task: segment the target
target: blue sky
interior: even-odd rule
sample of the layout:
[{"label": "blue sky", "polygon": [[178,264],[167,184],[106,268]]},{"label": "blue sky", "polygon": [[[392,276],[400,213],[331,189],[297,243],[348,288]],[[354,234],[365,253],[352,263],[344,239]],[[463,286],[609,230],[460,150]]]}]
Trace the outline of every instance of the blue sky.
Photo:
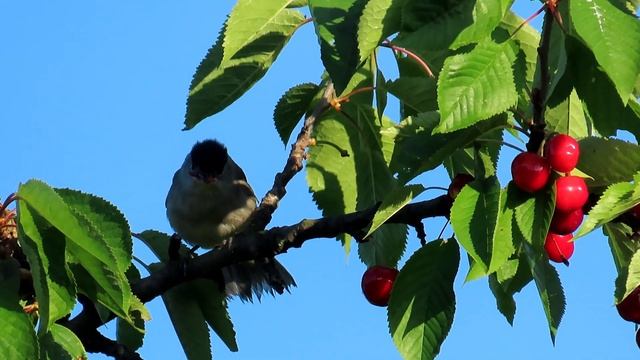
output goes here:
[{"label": "blue sky", "polygon": [[[171,232],[164,213],[164,201],[173,173],[195,141],[214,137],[225,143],[234,159],[242,165],[257,195],[263,195],[272,184],[274,174],[281,169],[288,154],[273,127],[272,110],[281,94],[296,83],[317,82],[322,71],[317,43],[311,24],[300,29],[263,80],[232,106],[188,132],[181,131],[188,86],[196,67],[214,40],[233,1],[85,1],[55,2],[3,2],[0,6],[0,145],[5,155],[0,177],[0,198],[16,190],[19,183],[37,177],[56,187],[68,187],[99,195],[119,206],[136,232],[151,228]],[[360,278],[365,268],[353,253],[347,258],[338,243],[330,239],[317,239],[280,257],[300,285],[289,295],[263,299],[262,303],[244,304],[234,299],[229,306],[236,328],[240,352],[231,354],[219,340],[213,339],[214,359],[399,359],[388,333],[385,309],[369,305],[360,292]],[[637,359],[633,325],[620,319],[613,305],[614,267],[605,237],[598,231],[579,241],[570,267],[558,266],[568,302],[555,347],[551,344],[544,314],[533,283],[516,296],[518,308],[513,328],[499,315],[485,279],[463,284],[466,264],[461,265],[456,282],[457,309],[453,327],[442,348],[440,359],[510,359]],[[141,355],[146,359],[182,359],[184,355],[160,299],[147,304],[153,316]],[[299,174],[293,181],[271,225],[292,224],[302,217],[319,217],[306,186],[304,174]],[[420,179],[430,186],[448,186],[446,173],[439,169]],[[508,164],[515,153],[505,150],[500,174],[503,185],[508,181]],[[527,17],[540,3],[520,0],[515,10]],[[425,221],[428,235],[435,237],[445,222],[441,219]],[[149,262],[152,258],[143,246],[136,245],[135,254]],[[418,247],[418,241],[411,232],[408,255]],[[382,66],[392,79],[395,67],[388,62]],[[397,107],[390,106],[386,113],[397,120]],[[114,333],[112,323],[104,328],[106,334]],[[440,195],[431,191],[420,198]],[[91,360],[104,358],[92,353]]]}]

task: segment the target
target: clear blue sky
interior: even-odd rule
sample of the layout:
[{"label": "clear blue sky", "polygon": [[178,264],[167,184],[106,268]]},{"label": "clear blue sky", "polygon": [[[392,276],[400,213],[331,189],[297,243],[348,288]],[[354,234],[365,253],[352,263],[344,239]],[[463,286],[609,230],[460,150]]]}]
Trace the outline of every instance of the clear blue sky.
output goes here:
[{"label": "clear blue sky", "polygon": [[[234,3],[230,1],[89,1],[39,2],[4,1],[0,6],[0,128],[3,165],[0,171],[0,197],[15,191],[19,183],[37,177],[56,187],[68,187],[100,195],[114,203],[126,214],[134,232],[150,228],[171,232],[164,213],[164,198],[174,172],[195,140],[213,137],[225,142],[235,160],[242,165],[258,196],[264,194],[288,155],[277,135],[272,122],[272,109],[283,91],[296,84],[320,79],[319,49],[310,24],[298,32],[264,79],[237,103],[188,132],[181,132],[187,91],[194,70],[215,39],[222,22]],[[605,236],[600,231],[579,241],[570,268],[558,266],[567,298],[567,310],[559,331],[555,348],[551,343],[544,314],[533,283],[516,296],[518,311],[512,328],[497,311],[485,279],[463,284],[467,268],[463,261],[456,280],[457,308],[453,329],[443,345],[440,359],[636,359],[640,353],[634,342],[634,326],[620,319],[613,305],[614,267]],[[213,339],[214,359],[399,359],[388,333],[385,309],[369,305],[360,293],[360,277],[365,268],[354,254],[346,258],[337,241],[318,238],[280,257],[300,285],[290,294],[252,304],[231,300],[230,311],[236,327],[240,352],[231,354],[219,340]],[[153,317],[141,355],[146,359],[180,359],[185,357],[159,298],[148,305]],[[292,224],[305,217],[320,216],[307,190],[304,174],[299,174],[291,184],[272,225]],[[446,186],[449,178],[440,170],[422,178],[429,186]],[[516,10],[527,17],[540,3],[520,0]],[[428,235],[435,237],[444,223],[443,218],[426,222]],[[505,151],[500,176],[504,185],[508,180],[507,166],[514,153]],[[137,244],[135,253],[150,262],[150,254]],[[417,249],[418,241],[411,232],[409,253]],[[393,78],[394,66],[386,64],[387,78]],[[390,107],[387,114],[397,120],[397,107]],[[111,323],[103,331],[111,335],[115,327]],[[104,358],[93,353],[92,359]]]}]

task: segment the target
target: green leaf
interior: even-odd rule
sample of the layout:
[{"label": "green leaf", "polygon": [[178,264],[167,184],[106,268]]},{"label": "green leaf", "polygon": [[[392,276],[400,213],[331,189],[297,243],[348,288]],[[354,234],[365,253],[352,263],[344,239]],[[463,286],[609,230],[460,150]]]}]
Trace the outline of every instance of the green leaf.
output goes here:
[{"label": "green leaf", "polygon": [[255,1],[253,0],[238,0],[232,10],[226,23],[223,44],[224,53],[223,54],[222,62],[226,62],[233,58],[239,52],[257,43],[264,34],[274,30],[273,25],[280,20],[279,17],[292,1],[288,0]]},{"label": "green leaf", "polygon": [[468,44],[480,42],[491,34],[512,4],[512,0],[459,0],[442,2],[434,1],[415,1],[408,0],[403,8],[402,17],[404,27],[406,31],[400,35],[398,43],[407,47],[419,49],[439,49],[450,48],[455,49]]},{"label": "green leaf", "polygon": [[0,260],[0,319],[2,319],[2,326],[0,326],[0,354],[7,359],[39,359],[38,339],[35,333],[32,323],[19,304],[20,299],[18,293],[20,283],[19,266],[17,262],[11,258],[7,260]]},{"label": "green leaf", "polygon": [[[205,318],[198,301],[191,289],[192,283],[184,283],[166,291],[162,296],[163,301],[187,359],[194,360],[203,360],[212,359],[212,356],[209,332]],[[152,271],[156,271],[163,265],[157,264],[151,264]]]},{"label": "green leaf", "polygon": [[207,323],[210,327],[220,338],[232,352],[238,352],[238,347],[236,341],[236,334],[227,309],[227,301],[224,292],[219,289],[219,285],[210,280],[202,279],[194,280],[190,285],[190,290],[198,302],[203,315]]},{"label": "green leaf", "polygon": [[[524,22],[524,19],[520,17],[511,11],[507,11],[498,28],[493,31],[492,38],[499,43],[512,39],[520,49],[517,52],[514,67],[514,79],[518,93],[518,101],[517,110],[524,118],[529,119],[532,115],[532,110],[530,92],[533,87],[534,78],[537,62],[537,49],[540,42],[540,33],[529,24],[525,24],[517,30]],[[552,46],[550,51],[556,50]]]},{"label": "green leaf", "polygon": [[452,238],[447,241],[432,241],[415,252],[403,267],[395,281],[388,307],[388,317],[389,327],[393,340],[401,355],[406,359],[432,359],[436,356],[452,325],[455,311],[455,296],[453,285],[459,264],[459,250],[456,240]]},{"label": "green leaf", "polygon": [[[170,241],[170,235],[154,230],[146,230],[138,234],[134,234],[135,237],[145,243],[154,254],[161,262],[165,263],[169,261],[168,252],[169,245]],[[181,245],[180,251],[183,252],[188,251],[184,245]]]},{"label": "green leaf", "polygon": [[433,131],[437,133],[444,133],[466,128],[478,122],[503,112],[517,104],[518,98],[518,93],[515,86],[513,71],[513,65],[516,59],[515,45],[511,40],[501,44],[497,44],[491,41],[484,41],[468,53],[449,57],[445,62],[438,81],[438,101],[441,117],[439,125]]},{"label": "green leaf", "polygon": [[369,0],[366,4],[359,20],[357,35],[360,61],[364,61],[375,49],[382,41],[390,35],[399,31],[400,27],[401,6],[402,1],[394,0]]},{"label": "green leaf", "polygon": [[620,98],[614,86],[598,64],[593,55],[583,44],[567,36],[565,47],[567,51],[567,70],[557,87],[563,87],[567,89],[567,95],[573,86],[577,91],[580,98],[596,130],[603,136],[613,136],[620,130],[627,130],[635,136],[636,140],[640,139],[640,112],[633,110],[638,107],[638,102],[634,99],[629,99],[626,107]]},{"label": "green leaf", "polygon": [[489,286],[496,299],[497,308],[503,314],[511,326],[513,322],[516,310],[516,304],[513,298],[514,294],[520,292],[533,278],[528,264],[524,259],[516,258],[509,259],[496,273],[489,275]]},{"label": "green leaf", "polygon": [[365,237],[369,236],[390,218],[416,197],[426,190],[423,185],[418,184],[413,185],[406,185],[392,190],[384,199],[381,204],[372,221],[372,223]]},{"label": "green leaf", "polygon": [[608,238],[610,247],[618,275],[615,282],[615,291],[614,295],[616,304],[620,302],[636,288],[640,285],[640,280],[638,272],[640,265],[640,242],[632,239],[633,230],[627,225],[622,223],[608,223],[603,226],[603,232]]},{"label": "green leaf", "polygon": [[119,271],[116,258],[100,232],[85,216],[72,210],[56,192],[42,181],[31,180],[19,187],[18,196],[23,201],[35,212],[59,231],[66,236],[66,249],[69,255],[73,256],[90,275],[100,289],[99,293],[105,295],[95,300],[97,300],[120,317],[126,318],[132,296],[133,296],[128,282],[124,274]]},{"label": "green leaf", "polygon": [[[310,148],[307,166],[307,180],[314,200],[325,216],[334,216],[368,208],[383,200],[387,194],[397,186],[387,164],[387,158],[393,141],[387,133],[381,132],[381,128],[390,128],[391,121],[383,116],[381,127],[374,111],[371,107],[371,93],[362,93],[352,97],[350,102],[344,104],[340,113],[333,110],[327,112],[315,122],[313,136],[318,144]],[[360,245],[360,256],[367,264],[382,263],[392,266],[398,261],[404,250],[406,238],[406,226],[394,224],[384,226],[372,236],[368,243]],[[364,66],[353,79],[346,91],[365,86],[371,86],[371,75]],[[344,236],[345,248],[349,251],[348,242]],[[368,174],[368,176],[356,176],[356,174]]]},{"label": "green leaf", "polygon": [[298,123],[309,107],[316,94],[320,89],[318,85],[311,83],[304,83],[293,87],[286,91],[284,95],[279,100],[274,110],[274,123],[279,135],[286,147],[291,134]]},{"label": "green leaf", "polygon": [[640,169],[640,146],[635,144],[616,139],[608,139],[597,137],[589,137],[580,140],[580,159],[577,167],[583,172],[591,176],[593,180],[587,179],[587,183],[590,189],[594,188],[605,187],[618,182],[631,181],[633,177]]},{"label": "green leaf", "polygon": [[499,116],[477,124],[469,128],[446,134],[432,134],[432,130],[438,125],[439,117],[436,112],[421,114],[414,118],[407,118],[393,128],[384,131],[395,138],[396,144],[390,166],[393,171],[398,173],[398,178],[405,183],[422,173],[437,167],[457,149],[469,146],[475,139],[488,132],[506,124],[506,116]]},{"label": "green leaf", "polygon": [[52,324],[52,325],[48,333],[41,337],[40,346],[41,360],[70,360],[87,359],[88,357],[83,345],[76,335],[70,329],[58,324]]},{"label": "green leaf", "polygon": [[[138,350],[143,344],[145,332],[145,321],[149,321],[151,319],[150,315],[142,302],[136,297],[134,297],[132,303],[129,314],[133,324],[121,318],[116,318],[116,339],[119,344],[125,345],[131,350]],[[127,272],[127,277],[130,283],[133,283],[139,281],[141,277],[139,272],[135,266],[131,266]]]},{"label": "green leaf", "polygon": [[344,92],[360,61],[357,37],[359,19],[366,2],[362,0],[309,0],[309,7],[320,46],[322,61],[334,84],[337,95]]},{"label": "green leaf", "polygon": [[640,172],[635,175],[635,183],[624,182],[613,184],[604,191],[593,208],[589,211],[587,219],[581,225],[575,236],[577,238],[585,235],[602,225],[610,222],[640,203]]},{"label": "green leaf", "polygon": [[97,196],[70,189],[55,189],[65,202],[74,210],[84,215],[100,232],[115,257],[116,262],[119,271],[124,273],[130,267],[132,258],[132,243],[131,234],[128,222],[122,213],[111,203]]},{"label": "green leaf", "polygon": [[375,56],[371,59],[376,61],[376,67],[375,90],[375,94],[376,110],[378,117],[384,116],[384,112],[387,105],[388,90],[386,88],[386,80],[383,73],[377,65],[377,60]]},{"label": "green leaf", "polygon": [[304,21],[304,16],[297,10],[287,9],[288,0],[265,1],[240,0],[237,4],[223,28],[216,42],[199,65],[190,86],[185,123],[185,129],[190,129],[206,118],[223,110],[251,88],[267,71],[300,24]]},{"label": "green leaf", "polygon": [[497,164],[500,150],[502,146],[503,136],[503,130],[498,128],[482,135],[481,140],[475,142],[472,146],[455,150],[448,158],[444,160],[443,164],[452,179],[458,174],[464,173],[476,176],[475,172],[476,164],[476,153],[484,158],[490,159],[493,169],[497,168]]},{"label": "green leaf", "polygon": [[631,94],[640,71],[640,23],[635,17],[620,10],[606,0],[589,0],[585,1],[569,1],[569,7],[572,23],[577,33],[592,51],[599,64],[614,84],[622,102],[626,104]]},{"label": "green leaf", "polygon": [[565,310],[565,298],[562,286],[557,272],[554,267],[550,265],[547,258],[542,251],[536,250],[526,243],[523,243],[524,252],[534,278],[538,291],[548,322],[551,338],[554,345],[557,331]]},{"label": "green leaf", "polygon": [[456,198],[451,209],[451,221],[453,229],[461,244],[482,270],[486,274],[494,272],[502,266],[515,251],[511,234],[511,226],[513,211],[506,206],[506,192],[501,191],[499,182],[495,175],[485,179],[477,179],[463,188]]},{"label": "green leaf", "polygon": [[404,106],[409,107],[413,112],[418,113],[433,111],[437,110],[438,106],[437,102],[436,81],[432,78],[424,76],[401,76],[400,78],[386,83],[386,87],[390,93],[400,100]]},{"label": "green leaf", "polygon": [[583,138],[590,135],[590,125],[585,116],[582,104],[578,95],[574,89],[568,97],[561,102],[557,103],[549,103],[545,113],[545,121],[547,125],[545,130],[569,135],[577,139]]},{"label": "green leaf", "polygon": [[498,309],[504,316],[510,325],[514,326],[513,325],[516,309],[516,304],[513,298],[513,294],[508,293],[501,285],[498,281],[496,274],[491,274],[488,278],[489,287],[493,294],[496,300],[496,305]]},{"label": "green leaf", "polygon": [[307,0],[290,0],[288,5],[286,6],[289,8],[298,8],[307,6],[308,2]]},{"label": "green leaf", "polygon": [[21,199],[18,203],[18,222],[21,247],[29,263],[36,297],[39,305],[39,333],[44,334],[54,322],[70,313],[75,303],[76,291],[76,286],[65,260],[65,239],[64,235],[47,223],[39,214]]},{"label": "green leaf", "polygon": [[534,194],[526,193],[520,190],[511,181],[508,187],[508,194],[509,200],[507,206],[515,209],[515,220],[519,232],[529,244],[530,244],[538,251],[542,250],[551,221],[555,207],[555,191],[553,187],[547,187],[547,189],[539,191]]}]

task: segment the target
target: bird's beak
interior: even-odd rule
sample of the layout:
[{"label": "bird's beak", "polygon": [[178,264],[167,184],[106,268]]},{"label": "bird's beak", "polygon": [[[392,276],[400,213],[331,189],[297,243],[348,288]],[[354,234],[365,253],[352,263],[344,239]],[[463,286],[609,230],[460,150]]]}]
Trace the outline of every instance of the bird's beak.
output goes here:
[{"label": "bird's beak", "polygon": [[209,184],[213,183],[217,181],[217,177],[209,175],[205,175],[199,171],[195,170],[193,170],[188,173],[195,179],[204,182],[205,184]]}]

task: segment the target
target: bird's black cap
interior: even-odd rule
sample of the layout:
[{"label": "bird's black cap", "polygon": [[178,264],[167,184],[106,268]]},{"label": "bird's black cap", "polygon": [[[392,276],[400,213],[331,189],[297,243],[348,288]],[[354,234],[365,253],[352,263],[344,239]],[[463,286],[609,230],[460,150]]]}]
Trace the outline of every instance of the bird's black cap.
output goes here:
[{"label": "bird's black cap", "polygon": [[216,140],[203,140],[205,141],[195,143],[191,151],[192,172],[204,178],[215,178],[221,174],[227,161],[228,156],[226,147]]}]

